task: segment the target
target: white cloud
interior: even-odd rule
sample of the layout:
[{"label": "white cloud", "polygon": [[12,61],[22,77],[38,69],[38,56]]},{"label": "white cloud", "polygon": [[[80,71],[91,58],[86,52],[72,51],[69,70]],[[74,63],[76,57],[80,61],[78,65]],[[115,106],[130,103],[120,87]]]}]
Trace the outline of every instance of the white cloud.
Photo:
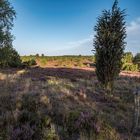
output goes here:
[{"label": "white cloud", "polygon": [[[126,29],[127,33],[127,37],[126,42],[127,42],[126,51],[130,51],[134,53],[135,55],[138,52],[140,52],[140,17],[132,21],[127,25]],[[92,35],[88,36],[90,37],[84,39],[72,42],[69,42],[68,45],[70,49],[68,50],[73,50],[74,53],[81,54],[79,53],[83,54],[87,53],[92,54],[91,50],[93,49],[93,40],[94,36]],[[90,51],[87,51],[88,50]],[[85,50],[85,53],[84,52]]]},{"label": "white cloud", "polygon": [[[93,41],[94,35],[90,35],[90,36],[84,39],[79,40],[75,41],[69,42],[65,45],[67,46],[66,48],[68,49],[60,50],[56,51],[55,54],[60,55],[76,55],[80,54],[85,55],[89,55],[93,54],[91,50],[95,49],[94,48],[93,45]],[[128,24],[126,29],[127,33],[127,37],[126,42],[127,42],[126,51],[130,51],[134,53],[135,55],[138,52],[140,52],[140,18],[135,19],[137,20],[132,21]]]},{"label": "white cloud", "polygon": [[140,34],[140,18],[137,18],[137,19],[133,21],[129,24],[128,23],[127,30],[128,35],[133,35],[131,34],[135,35]]},{"label": "white cloud", "polygon": [[58,50],[56,51],[50,52],[50,55],[55,55],[53,54],[58,55],[80,55],[78,54],[85,55],[92,55],[93,45],[92,46],[93,42],[93,35],[91,35],[87,38],[86,38],[79,40],[66,43],[65,49]]},{"label": "white cloud", "polygon": [[77,47],[90,42],[93,40],[93,36],[91,34],[89,38],[86,38],[81,40],[70,42],[68,42],[69,47],[70,46]]},{"label": "white cloud", "polygon": [[90,38],[85,38],[87,39],[79,40],[74,42],[70,42],[67,44],[74,47],[75,45],[76,47],[86,43],[90,41]]},{"label": "white cloud", "polygon": [[62,50],[58,50],[54,52],[51,53],[51,55],[55,54],[56,55],[92,55],[93,53],[92,54],[93,44],[92,46],[93,42],[93,37],[89,36],[91,37],[87,38],[81,40],[70,42],[67,43],[67,48]]}]

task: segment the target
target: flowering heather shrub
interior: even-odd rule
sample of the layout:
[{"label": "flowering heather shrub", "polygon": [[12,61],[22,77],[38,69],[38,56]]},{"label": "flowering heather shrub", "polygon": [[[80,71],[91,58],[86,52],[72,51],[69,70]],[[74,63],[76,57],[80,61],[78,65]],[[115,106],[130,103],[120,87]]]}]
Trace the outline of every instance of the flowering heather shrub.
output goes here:
[{"label": "flowering heather shrub", "polygon": [[22,125],[18,127],[14,128],[11,129],[10,140],[20,140],[18,139],[22,140],[20,139],[25,140],[31,140],[32,139],[35,132],[34,130],[36,129],[36,126],[32,126],[32,128],[28,123],[23,125]]},{"label": "flowering heather shrub", "polygon": [[92,129],[97,135],[99,133],[101,128],[101,124],[99,122],[96,118],[97,117],[93,116],[94,115],[88,112],[81,112],[81,113],[77,121],[76,122],[76,127],[83,131],[90,132]]},{"label": "flowering heather shrub", "polygon": [[40,124],[41,120],[39,119],[41,119],[39,115],[38,114],[34,112],[30,112],[26,110],[23,110],[19,115],[18,120],[21,124],[22,123],[30,122],[30,124]]},{"label": "flowering heather shrub", "polygon": [[34,94],[30,94],[32,93],[25,95],[24,94],[22,101],[22,108],[20,109],[28,109],[28,111],[35,112],[36,112],[39,106],[39,103],[37,99],[38,97],[38,95]]},{"label": "flowering heather shrub", "polygon": [[[18,71],[14,69],[6,70],[5,69],[0,71],[0,110],[0,140],[22,140],[26,139],[33,140],[53,140],[59,138],[59,140],[83,140],[79,138],[83,138],[94,140],[120,140],[120,137],[124,138],[129,139],[129,134],[131,127],[132,122],[131,122],[133,114],[133,96],[131,93],[131,87],[134,85],[140,85],[140,80],[135,77],[129,77],[130,73],[123,73],[124,75],[119,77],[115,82],[115,89],[113,97],[104,94],[104,92],[101,86],[99,86],[97,79],[92,71],[56,68],[31,68]],[[81,100],[75,100],[75,97],[81,95],[80,89],[82,89],[82,93],[86,93],[87,97],[85,101]],[[52,123],[54,124],[55,132],[51,130]],[[96,112],[100,112],[97,119]],[[41,78],[45,77],[46,81]],[[78,95],[76,94],[78,91]]]},{"label": "flowering heather shrub", "polygon": [[[33,140],[31,139],[36,140],[46,140],[43,138],[47,135],[48,137],[48,133],[45,133],[47,132],[43,130],[47,130],[50,129],[50,118],[46,116],[47,117],[43,116],[37,116],[37,114],[24,110],[26,111],[23,111],[20,115],[18,119],[18,122],[16,123],[16,127],[12,127],[9,135],[11,139],[9,140]],[[24,136],[25,135],[27,136]]]},{"label": "flowering heather shrub", "polygon": [[72,133],[77,133],[78,131],[78,127],[75,127],[75,124],[78,119],[79,115],[80,115],[79,112],[75,111],[74,112],[70,112],[66,121],[66,125],[69,136],[70,135],[74,134]]}]

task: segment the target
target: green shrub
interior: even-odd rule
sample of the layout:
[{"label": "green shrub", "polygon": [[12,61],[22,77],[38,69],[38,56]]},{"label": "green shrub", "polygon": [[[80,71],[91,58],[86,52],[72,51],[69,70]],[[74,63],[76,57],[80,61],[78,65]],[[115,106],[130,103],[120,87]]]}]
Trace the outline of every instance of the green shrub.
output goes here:
[{"label": "green shrub", "polygon": [[19,55],[15,49],[11,47],[2,47],[4,48],[0,48],[0,67],[20,67],[21,65],[21,60]]},{"label": "green shrub", "polygon": [[122,62],[123,66],[122,64],[122,70],[131,71],[138,71],[138,67],[139,67],[137,62],[138,62],[139,59],[137,59],[137,54],[133,59],[133,54],[130,52],[126,52],[124,55],[123,60],[122,58]]},{"label": "green shrub", "polygon": [[32,60],[28,61],[29,65],[32,66],[37,64],[35,60],[34,59],[30,59]]},{"label": "green shrub", "polygon": [[136,64],[130,63],[127,63],[123,64],[122,70],[131,71],[138,71],[138,65]]},{"label": "green shrub", "polygon": [[130,52],[126,52],[123,57],[122,60],[123,65],[125,63],[132,63],[133,61],[133,54]]},{"label": "green shrub", "polygon": [[30,59],[32,60],[25,61],[22,63],[24,67],[25,66],[33,66],[38,64],[36,63],[35,59]]},{"label": "green shrub", "polygon": [[133,63],[140,63],[140,53],[137,53],[135,56],[133,61],[135,62]]},{"label": "green shrub", "polygon": [[133,61],[134,64],[138,64],[139,69],[140,71],[140,53],[137,53],[134,58]]}]

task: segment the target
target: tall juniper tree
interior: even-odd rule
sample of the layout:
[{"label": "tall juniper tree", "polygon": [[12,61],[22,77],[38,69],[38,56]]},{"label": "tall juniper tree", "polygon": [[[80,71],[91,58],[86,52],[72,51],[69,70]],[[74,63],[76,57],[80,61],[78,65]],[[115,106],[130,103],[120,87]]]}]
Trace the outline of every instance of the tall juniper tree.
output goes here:
[{"label": "tall juniper tree", "polygon": [[118,75],[121,69],[122,64],[121,59],[122,59],[126,43],[125,41],[126,35],[125,16],[125,10],[121,10],[118,6],[118,2],[119,1],[115,0],[111,10],[104,10],[102,11],[102,15],[98,17],[97,22],[97,24],[94,29],[96,33],[94,41],[95,52],[96,62],[96,72],[98,79],[104,87],[110,91],[112,91],[113,87],[114,80]]},{"label": "tall juniper tree", "polygon": [[5,67],[10,66],[14,67],[20,65],[21,61],[19,56],[16,50],[13,48],[12,43],[13,39],[13,35],[11,34],[11,30],[13,26],[13,21],[16,16],[15,10],[13,8],[8,0],[0,0],[0,67]]}]

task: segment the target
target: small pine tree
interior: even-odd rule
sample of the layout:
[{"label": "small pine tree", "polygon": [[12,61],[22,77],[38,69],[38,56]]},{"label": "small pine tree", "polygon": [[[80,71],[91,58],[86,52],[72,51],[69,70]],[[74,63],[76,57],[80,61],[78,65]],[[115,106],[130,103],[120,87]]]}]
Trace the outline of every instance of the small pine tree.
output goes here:
[{"label": "small pine tree", "polygon": [[40,57],[38,53],[34,56],[36,56],[36,58]]},{"label": "small pine tree", "polygon": [[45,55],[43,54],[41,54],[41,57],[45,57]]},{"label": "small pine tree", "polygon": [[118,6],[118,1],[116,0],[115,1],[113,5],[112,10],[103,10],[102,14],[99,18],[98,16],[97,24],[95,27],[95,29],[96,33],[94,43],[95,50],[96,64],[96,72],[98,79],[104,87],[110,91],[112,91],[113,87],[114,80],[118,75],[121,69],[122,65],[122,64],[121,60],[123,56],[124,50],[126,43],[124,40],[126,37],[126,28],[124,18],[125,20],[125,10],[120,10],[120,8]]}]

